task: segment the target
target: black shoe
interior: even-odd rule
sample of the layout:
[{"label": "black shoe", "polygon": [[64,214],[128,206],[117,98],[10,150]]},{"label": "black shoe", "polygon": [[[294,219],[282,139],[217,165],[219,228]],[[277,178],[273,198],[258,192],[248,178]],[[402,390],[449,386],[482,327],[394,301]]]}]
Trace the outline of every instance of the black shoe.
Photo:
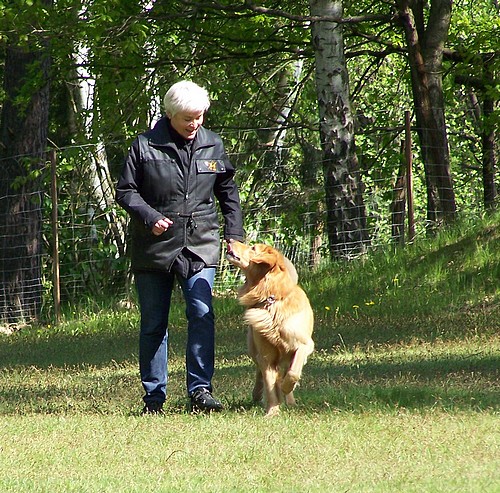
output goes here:
[{"label": "black shoe", "polygon": [[199,388],[194,391],[190,398],[190,408],[191,412],[218,412],[223,410],[223,406],[220,401],[214,398],[209,390],[205,388]]},{"label": "black shoe", "polygon": [[154,401],[152,402],[146,403],[142,411],[143,416],[144,415],[163,415],[163,411],[162,407],[164,405],[160,402]]}]

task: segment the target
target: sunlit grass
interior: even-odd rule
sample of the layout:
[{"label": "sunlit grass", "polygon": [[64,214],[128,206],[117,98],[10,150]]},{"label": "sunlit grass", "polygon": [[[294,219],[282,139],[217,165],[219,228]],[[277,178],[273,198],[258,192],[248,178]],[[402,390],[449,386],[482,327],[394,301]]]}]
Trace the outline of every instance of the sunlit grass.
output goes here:
[{"label": "sunlit grass", "polygon": [[425,491],[495,492],[498,476],[495,467],[497,442],[494,435],[494,418],[488,414],[449,414],[434,412],[426,415],[404,412],[394,414],[378,413],[357,414],[328,412],[292,414],[286,412],[277,419],[268,420],[254,413],[225,413],[221,415],[195,417],[179,414],[160,419],[133,417],[78,415],[72,417],[31,415],[23,418],[9,417],[2,420],[2,433],[11,439],[2,443],[1,470],[11,472],[0,479],[2,491],[65,492],[105,492],[126,491],[130,492],[241,491],[373,492],[400,491],[420,492]]},{"label": "sunlit grass", "polygon": [[337,262],[310,277],[306,273],[306,285],[320,315],[323,308],[329,310],[329,315],[354,316],[374,314],[379,315],[387,314],[412,317],[462,308],[464,304],[480,304],[499,297],[500,289],[500,229],[497,225],[500,221],[498,215],[472,226],[464,226],[442,233],[433,241],[424,241],[401,248],[390,247],[349,263]]}]

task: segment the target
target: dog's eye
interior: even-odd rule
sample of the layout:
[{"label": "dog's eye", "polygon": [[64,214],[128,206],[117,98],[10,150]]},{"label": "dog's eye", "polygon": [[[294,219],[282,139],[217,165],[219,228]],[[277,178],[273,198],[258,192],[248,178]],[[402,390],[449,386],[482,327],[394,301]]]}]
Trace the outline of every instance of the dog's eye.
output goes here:
[{"label": "dog's eye", "polygon": [[255,245],[254,244],[251,248],[252,251],[255,251],[256,247],[255,249]]}]

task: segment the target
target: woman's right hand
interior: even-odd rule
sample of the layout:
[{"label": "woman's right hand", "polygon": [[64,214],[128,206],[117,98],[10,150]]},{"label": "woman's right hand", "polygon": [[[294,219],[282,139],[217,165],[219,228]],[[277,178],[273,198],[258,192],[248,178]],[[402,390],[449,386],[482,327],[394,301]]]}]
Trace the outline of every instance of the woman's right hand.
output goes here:
[{"label": "woman's right hand", "polygon": [[167,229],[173,225],[173,221],[167,218],[164,218],[156,222],[152,229],[153,234],[157,236],[158,236],[164,233]]}]

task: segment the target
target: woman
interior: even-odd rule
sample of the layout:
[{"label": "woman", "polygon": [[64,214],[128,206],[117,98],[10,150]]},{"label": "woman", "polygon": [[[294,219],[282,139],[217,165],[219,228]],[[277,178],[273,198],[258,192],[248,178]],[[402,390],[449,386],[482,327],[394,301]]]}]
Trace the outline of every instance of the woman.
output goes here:
[{"label": "woman", "polygon": [[212,303],[212,289],[220,251],[220,235],[216,202],[218,202],[224,221],[224,239],[243,240],[242,216],[237,186],[233,179],[235,171],[226,154],[220,136],[202,126],[210,103],[207,91],[193,82],[182,81],[173,85],[164,96],[165,116],[150,130],[138,136],[132,144],[117,185],[116,200],[130,214],[131,252],[131,265],[134,273],[141,313],[139,359],[141,379],[145,392],[143,413],[148,414],[160,414],[166,397],[168,318],[173,286],[176,277],[180,282],[186,304],[188,327],[186,355],[187,390],[192,411],[220,411],[224,407],[212,394],[212,379],[214,371],[215,324]]}]

